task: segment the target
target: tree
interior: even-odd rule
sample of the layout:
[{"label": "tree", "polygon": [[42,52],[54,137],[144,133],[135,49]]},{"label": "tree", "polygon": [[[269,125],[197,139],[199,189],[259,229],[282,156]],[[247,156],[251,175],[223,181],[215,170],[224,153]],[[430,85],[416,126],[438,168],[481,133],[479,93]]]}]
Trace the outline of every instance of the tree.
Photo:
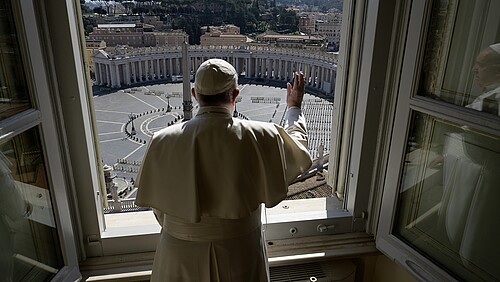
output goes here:
[{"label": "tree", "polygon": [[106,15],[107,13],[107,11],[101,7],[95,7],[93,10],[94,13],[102,15]]},{"label": "tree", "polygon": [[83,17],[82,19],[84,27],[84,31],[86,37],[87,36],[92,32],[94,27],[88,17]]},{"label": "tree", "polygon": [[136,8],[132,8],[132,13],[135,14],[142,15],[147,14],[149,10],[147,8],[141,7],[134,7]]},{"label": "tree", "polygon": [[126,12],[128,15],[132,12],[136,5],[135,6],[135,2],[130,1],[126,1],[121,3],[126,10]]},{"label": "tree", "polygon": [[287,10],[283,8],[279,15],[277,28],[279,32],[290,33],[296,32],[298,29],[298,18],[295,12],[296,11],[287,11]]},{"label": "tree", "polygon": [[85,5],[85,0],[80,0],[80,2],[81,10],[82,14],[87,14],[92,12],[90,8]]},{"label": "tree", "polygon": [[172,28],[175,29],[181,29],[185,31],[189,36],[189,44],[193,45],[200,44],[201,31],[201,27],[197,19],[193,17],[180,17],[176,20],[172,20]]}]

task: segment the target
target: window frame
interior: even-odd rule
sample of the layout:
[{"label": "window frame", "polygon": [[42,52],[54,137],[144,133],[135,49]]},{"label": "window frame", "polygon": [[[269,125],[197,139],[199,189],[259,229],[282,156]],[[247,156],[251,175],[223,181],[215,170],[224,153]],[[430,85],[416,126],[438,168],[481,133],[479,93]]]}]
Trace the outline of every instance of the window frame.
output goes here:
[{"label": "window frame", "polygon": [[67,179],[63,172],[63,152],[59,149],[62,147],[57,128],[57,116],[54,110],[54,97],[49,78],[49,72],[43,52],[42,41],[40,37],[39,23],[36,16],[36,9],[32,0],[11,1],[13,17],[15,22],[21,57],[30,99],[32,103],[31,108],[0,121],[0,141],[5,142],[31,129],[36,129],[39,134],[46,172],[46,176],[49,184],[50,193],[57,233],[63,261],[63,265],[52,279],[64,281],[74,281],[81,278],[78,265],[78,255],[76,247],[76,239],[69,208],[69,196],[66,189]]},{"label": "window frame", "polygon": [[423,60],[423,56],[431,12],[432,1],[413,1],[407,4],[405,15],[400,25],[405,38],[399,45],[400,53],[405,53],[399,60],[401,65],[400,76],[395,78],[392,86],[395,90],[397,101],[394,118],[391,122],[393,129],[387,148],[389,152],[384,184],[383,196],[381,203],[380,217],[386,220],[380,220],[377,228],[376,241],[377,248],[390,258],[394,260],[419,279],[426,281],[453,281],[457,279],[443,269],[437,264],[403,241],[392,234],[394,221],[396,215],[401,173],[405,159],[405,152],[411,117],[413,111],[421,112],[439,118],[478,129],[499,136],[500,132],[500,124],[495,116],[425,97],[417,96],[418,87]]},{"label": "window frame", "polygon": [[[367,129],[378,126],[381,120],[385,119],[378,108],[367,110],[372,103],[379,105],[385,103],[383,89],[387,74],[387,64],[381,64],[388,56],[391,42],[385,34],[380,40],[380,36],[387,33],[392,36],[385,28],[392,30],[392,16],[395,10],[395,0],[383,5],[378,1],[352,1],[344,0],[345,8],[356,14],[354,18],[343,18],[342,34],[357,34],[354,42],[344,40],[341,46],[342,54],[338,65],[346,70],[337,74],[336,93],[345,93],[338,95],[334,107],[348,109],[344,115],[338,114],[334,118],[333,138],[342,138],[342,143],[336,145],[332,142],[330,161],[345,163],[343,170],[329,170],[329,183],[333,186],[347,186],[345,211],[332,218],[316,218],[308,220],[298,221],[307,231],[304,235],[325,235],[316,230],[319,223],[338,226],[330,233],[332,239],[351,236],[359,238],[359,233],[369,232],[364,238],[366,245],[373,243],[373,238],[370,234],[377,217],[376,207],[370,207],[370,201],[378,195],[377,189],[372,189],[382,163],[378,163],[375,156],[379,153],[378,132]],[[71,207],[79,231],[80,259],[115,256],[115,262],[123,259],[124,254],[155,252],[158,233],[143,234],[122,232],[119,236],[106,227],[101,203],[102,199],[101,190],[103,183],[95,121],[92,111],[92,97],[91,88],[86,79],[86,58],[84,54],[84,40],[82,24],[78,17],[80,13],[79,3],[74,0],[57,0],[43,4],[46,34],[46,40],[54,43],[51,47],[52,54],[66,54],[67,56],[52,56],[55,71],[51,74],[57,82],[60,103],[59,110],[65,119],[61,126],[67,140],[66,167],[72,177],[74,198]],[[275,228],[275,236],[270,233],[269,237],[278,239],[295,238],[288,230],[298,222],[284,222],[266,226],[268,231]],[[389,13],[391,17],[384,17],[382,13]],[[342,131],[352,127],[352,132]],[[339,183],[340,175],[345,179]],[[69,55],[75,59],[67,60]],[[84,211],[78,207],[85,207]],[[370,250],[375,251],[372,245]],[[107,237],[112,233],[116,235]]]}]

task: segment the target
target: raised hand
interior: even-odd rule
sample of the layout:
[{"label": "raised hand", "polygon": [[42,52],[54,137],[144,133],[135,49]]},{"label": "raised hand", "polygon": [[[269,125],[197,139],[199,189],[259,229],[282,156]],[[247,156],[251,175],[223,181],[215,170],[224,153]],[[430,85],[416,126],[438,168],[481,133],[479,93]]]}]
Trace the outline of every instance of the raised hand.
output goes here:
[{"label": "raised hand", "polygon": [[305,83],[304,80],[304,75],[300,70],[299,72],[295,72],[294,75],[293,88],[291,83],[287,82],[287,106],[290,107],[295,106],[300,108],[303,100]]}]

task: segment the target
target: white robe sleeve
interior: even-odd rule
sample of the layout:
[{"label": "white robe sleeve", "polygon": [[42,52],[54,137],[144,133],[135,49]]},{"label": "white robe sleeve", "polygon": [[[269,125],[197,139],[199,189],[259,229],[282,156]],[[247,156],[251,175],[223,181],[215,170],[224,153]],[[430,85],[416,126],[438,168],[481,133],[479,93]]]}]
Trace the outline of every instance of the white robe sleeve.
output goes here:
[{"label": "white robe sleeve", "polygon": [[284,126],[286,132],[296,141],[303,145],[307,150],[308,146],[308,139],[307,134],[306,121],[304,117],[300,108],[295,106],[287,109],[285,117],[285,121]]}]

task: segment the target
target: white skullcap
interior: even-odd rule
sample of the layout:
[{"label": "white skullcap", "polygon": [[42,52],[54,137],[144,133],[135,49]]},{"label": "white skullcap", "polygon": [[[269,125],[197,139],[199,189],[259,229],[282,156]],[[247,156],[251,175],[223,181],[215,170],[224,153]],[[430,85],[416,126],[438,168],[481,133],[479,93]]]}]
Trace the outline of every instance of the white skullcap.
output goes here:
[{"label": "white skullcap", "polygon": [[235,68],[230,64],[224,60],[220,59],[209,59],[201,64],[196,73],[195,79],[195,83],[194,87],[197,94],[208,95],[214,95],[226,92],[226,91],[235,86],[235,81],[237,78],[237,74]]},{"label": "white skullcap", "polygon": [[489,46],[489,47],[495,51],[496,53],[500,54],[500,43],[495,43],[497,44],[493,44]]}]

